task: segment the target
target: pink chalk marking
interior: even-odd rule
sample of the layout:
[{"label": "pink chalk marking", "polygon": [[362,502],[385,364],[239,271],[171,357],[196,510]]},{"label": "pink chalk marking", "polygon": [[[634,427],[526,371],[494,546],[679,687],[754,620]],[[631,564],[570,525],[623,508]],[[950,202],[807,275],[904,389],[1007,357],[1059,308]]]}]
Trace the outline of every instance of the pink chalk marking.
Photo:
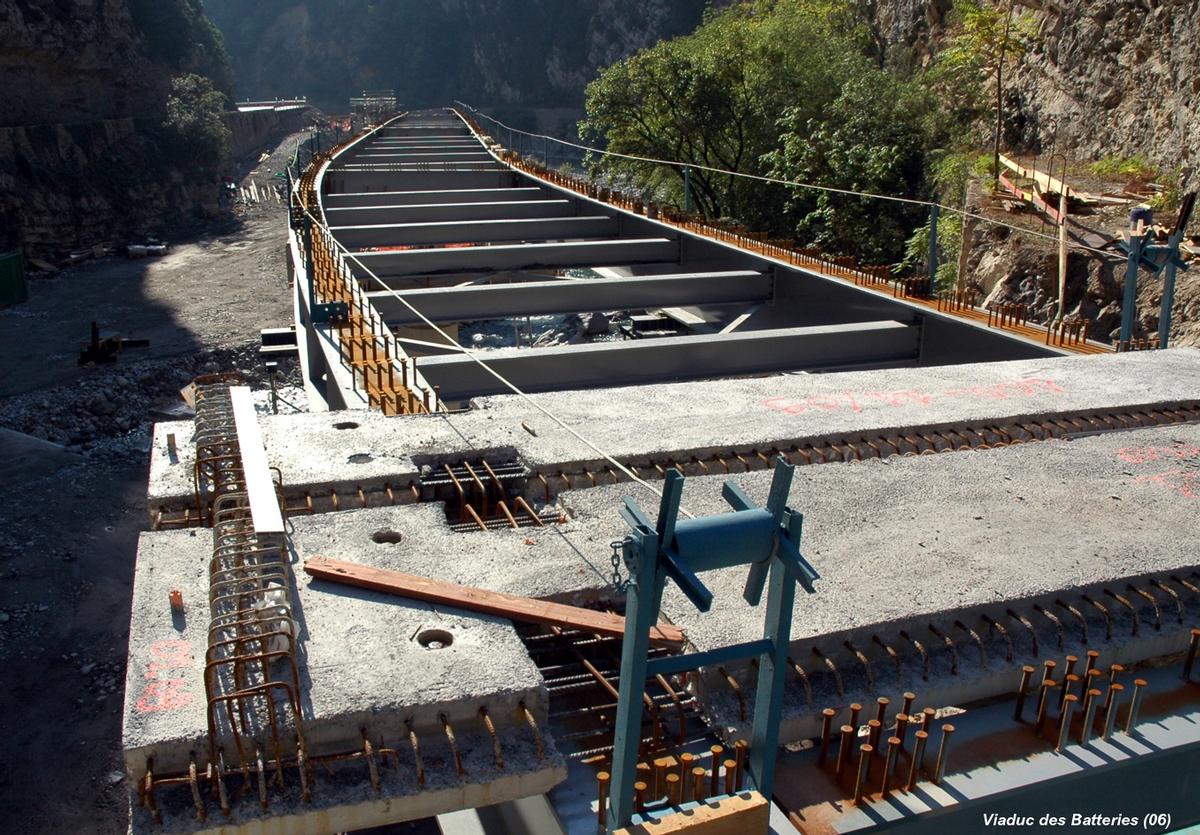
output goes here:
[{"label": "pink chalk marking", "polygon": [[1127,463],[1138,465],[1163,460],[1184,460],[1200,456],[1200,447],[1180,444],[1168,446],[1125,447],[1117,450],[1117,455]]},{"label": "pink chalk marking", "polygon": [[156,659],[146,666],[143,676],[148,682],[134,706],[142,713],[176,709],[190,704],[193,700],[193,695],[186,690],[186,684],[183,678],[169,678],[162,675],[166,671],[189,667],[191,662],[191,648],[187,642],[179,639],[169,639],[155,642],[149,646],[150,653]]},{"label": "pink chalk marking", "polygon": [[863,400],[877,402],[894,408],[912,404],[928,406],[941,398],[959,398],[985,400],[995,400],[1035,396],[1042,393],[1063,393],[1067,391],[1054,381],[1041,378],[1029,378],[1015,381],[953,389],[933,393],[912,389],[887,392],[879,391],[869,391],[856,394],[848,391],[839,394],[813,395],[800,399],[795,399],[785,396],[773,396],[760,401],[766,408],[792,415],[799,415],[811,410],[832,412],[848,407],[855,413],[863,412]]},{"label": "pink chalk marking", "polygon": [[1176,493],[1190,499],[1197,499],[1196,487],[1200,487],[1200,471],[1177,469],[1157,474],[1140,476],[1132,481],[1136,484],[1150,482],[1159,483]]}]

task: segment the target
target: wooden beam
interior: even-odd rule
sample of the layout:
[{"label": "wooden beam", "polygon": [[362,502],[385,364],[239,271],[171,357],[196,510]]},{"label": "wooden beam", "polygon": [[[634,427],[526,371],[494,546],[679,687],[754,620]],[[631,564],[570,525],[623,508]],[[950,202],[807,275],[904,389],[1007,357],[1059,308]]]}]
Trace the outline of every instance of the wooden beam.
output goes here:
[{"label": "wooden beam", "polygon": [[680,812],[617,830],[614,835],[756,835],[769,832],[770,805],[759,792],[749,791],[736,795],[697,804],[686,804]]},{"label": "wooden beam", "polygon": [[[503,617],[518,621],[557,626],[612,637],[620,637],[624,635],[625,621],[623,617],[574,606],[512,595],[435,580],[425,577],[326,558],[320,556],[307,558],[304,563],[305,572],[315,578]],[[681,629],[661,622],[651,633],[651,643],[662,647],[681,648],[686,638]]]}]

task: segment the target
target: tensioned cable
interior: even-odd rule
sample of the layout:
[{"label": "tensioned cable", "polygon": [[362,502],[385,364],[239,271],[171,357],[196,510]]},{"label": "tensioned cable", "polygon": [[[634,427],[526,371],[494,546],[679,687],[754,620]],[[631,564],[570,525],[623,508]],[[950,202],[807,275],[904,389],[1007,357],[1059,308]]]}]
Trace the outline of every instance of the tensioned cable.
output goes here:
[{"label": "tensioned cable", "polygon": [[[933,201],[867,192],[788,180],[743,172],[737,172],[696,163],[666,160],[596,148],[547,135],[522,130],[506,124],[462,102],[456,102],[474,113],[504,129],[527,136],[546,140],[591,153],[651,164],[705,171],[711,173],[744,178],[768,183],[849,196],[887,201],[930,208],[936,205],[939,210],[989,223],[1020,233],[1049,240],[1058,243],[1058,236],[1017,226]],[[1067,247],[1108,257],[1118,257],[1113,253],[1068,240]]]}]

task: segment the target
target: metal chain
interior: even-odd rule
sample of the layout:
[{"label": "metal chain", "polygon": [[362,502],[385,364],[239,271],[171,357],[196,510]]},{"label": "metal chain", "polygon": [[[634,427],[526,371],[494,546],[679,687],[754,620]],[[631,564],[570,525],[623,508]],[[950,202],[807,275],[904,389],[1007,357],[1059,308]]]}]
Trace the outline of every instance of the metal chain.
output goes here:
[{"label": "metal chain", "polygon": [[625,594],[631,582],[631,578],[622,578],[620,566],[621,566],[622,556],[623,540],[612,540],[610,544],[612,551],[611,559],[612,569],[611,584],[614,590],[618,594]]}]

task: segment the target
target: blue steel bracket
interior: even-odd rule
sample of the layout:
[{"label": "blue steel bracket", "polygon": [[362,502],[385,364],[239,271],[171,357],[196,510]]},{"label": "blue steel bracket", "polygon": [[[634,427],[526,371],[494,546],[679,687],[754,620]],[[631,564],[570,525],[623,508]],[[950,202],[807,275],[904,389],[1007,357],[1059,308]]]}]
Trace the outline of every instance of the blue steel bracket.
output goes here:
[{"label": "blue steel bracket", "polygon": [[[780,457],[776,461],[766,508],[759,507],[733,482],[725,482],[722,495],[733,511],[700,518],[678,519],[684,478],[676,469],[667,472],[657,521],[653,523],[632,498],[626,497],[619,513],[632,530],[622,541],[622,553],[629,575],[613,755],[610,832],[634,823],[633,786],[641,732],[643,683],[648,675],[664,675],[751,658],[758,659],[758,680],[747,774],[748,785],[769,798],[772,791],[796,584],[812,595],[819,575],[798,549],[804,520],[802,514],[786,506],[795,468]],[[743,596],[750,605],[757,606],[766,592],[767,600],[762,639],[685,655],[647,660],[650,629],[657,624],[663,591],[669,577],[700,612],[710,611],[714,595],[697,576],[699,572],[742,565],[750,566]]]},{"label": "blue steel bracket", "polygon": [[317,303],[312,306],[311,314],[312,322],[316,324],[330,323],[335,324],[348,321],[348,305],[344,302],[339,301],[328,303]]}]

